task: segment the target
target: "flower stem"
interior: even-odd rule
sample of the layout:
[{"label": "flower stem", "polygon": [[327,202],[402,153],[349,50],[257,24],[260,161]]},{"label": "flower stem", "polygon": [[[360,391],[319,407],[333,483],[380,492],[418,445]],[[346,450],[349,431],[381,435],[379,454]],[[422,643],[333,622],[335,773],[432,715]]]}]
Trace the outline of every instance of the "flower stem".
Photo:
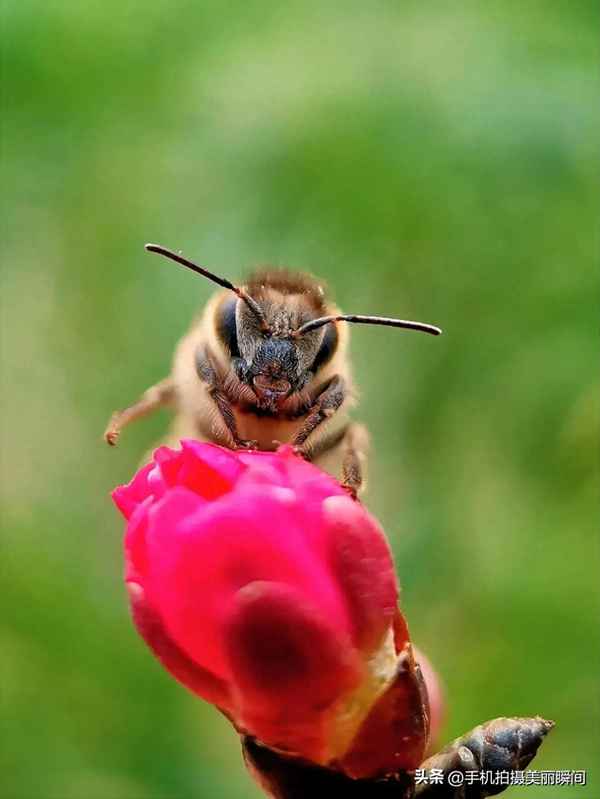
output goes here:
[{"label": "flower stem", "polygon": [[[285,756],[270,749],[249,736],[241,738],[245,764],[264,791],[274,799],[305,799],[312,796],[338,796],[344,799],[462,799],[467,796],[471,799],[480,799],[503,792],[509,785],[493,785],[475,780],[471,785],[467,781],[455,786],[450,785],[447,778],[450,773],[485,772],[511,772],[523,770],[533,759],[544,738],[555,724],[539,717],[529,718],[499,718],[480,725],[457,739],[422,763],[420,769],[422,779],[416,784],[415,773],[402,771],[381,779],[352,779],[333,769],[320,767],[299,759]],[[434,782],[427,777],[436,769]]]}]

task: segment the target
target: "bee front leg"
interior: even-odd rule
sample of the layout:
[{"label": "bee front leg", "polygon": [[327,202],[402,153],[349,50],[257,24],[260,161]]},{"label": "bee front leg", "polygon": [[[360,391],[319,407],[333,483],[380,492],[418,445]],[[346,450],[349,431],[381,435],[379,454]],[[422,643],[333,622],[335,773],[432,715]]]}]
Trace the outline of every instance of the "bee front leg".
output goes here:
[{"label": "bee front leg", "polygon": [[326,385],[318,395],[312,406],[308,409],[308,414],[302,426],[291,443],[298,449],[300,454],[310,454],[310,447],[307,447],[307,439],[322,423],[333,415],[342,405],[346,397],[346,390],[344,380],[336,374]]},{"label": "bee front leg", "polygon": [[227,445],[231,448],[244,448],[251,449],[256,446],[256,442],[243,440],[239,436],[232,406],[224,390],[208,350],[204,348],[197,351],[196,356],[196,371],[201,380],[206,384],[209,395],[215,404],[226,429],[225,434],[229,439]]},{"label": "bee front leg", "polygon": [[136,403],[124,409],[113,413],[104,433],[104,439],[110,446],[115,446],[122,429],[135,420],[151,413],[163,406],[171,404],[175,397],[175,386],[171,377],[168,377],[148,389]]}]

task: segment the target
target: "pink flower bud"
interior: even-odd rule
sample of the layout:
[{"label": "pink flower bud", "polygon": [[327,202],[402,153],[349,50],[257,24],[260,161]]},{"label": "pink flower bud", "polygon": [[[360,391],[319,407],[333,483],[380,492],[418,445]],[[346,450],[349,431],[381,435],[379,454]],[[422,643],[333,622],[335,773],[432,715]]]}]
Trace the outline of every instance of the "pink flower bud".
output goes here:
[{"label": "pink flower bud", "polygon": [[383,532],[373,518],[330,477],[283,447],[276,453],[229,451],[213,445],[183,440],[180,452],[161,447],[128,485],[117,488],[112,497],[127,520],[125,543],[126,575],[134,621],[142,637],[173,676],[199,696],[221,708],[238,730],[254,736],[267,745],[359,777],[416,767],[425,752],[428,733],[428,706],[424,686],[413,656],[406,625],[397,608],[398,591],[391,554]]}]

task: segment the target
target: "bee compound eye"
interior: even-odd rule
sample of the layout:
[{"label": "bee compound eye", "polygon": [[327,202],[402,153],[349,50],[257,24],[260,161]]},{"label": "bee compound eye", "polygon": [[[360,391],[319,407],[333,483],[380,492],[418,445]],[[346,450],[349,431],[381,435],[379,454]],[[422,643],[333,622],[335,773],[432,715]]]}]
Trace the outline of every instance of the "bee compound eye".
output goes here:
[{"label": "bee compound eye", "polygon": [[218,337],[229,351],[232,357],[240,357],[238,342],[236,314],[236,307],[238,300],[236,297],[226,298],[217,311],[216,322],[216,332]]},{"label": "bee compound eye", "polygon": [[330,323],[325,329],[323,340],[312,365],[312,371],[315,372],[332,358],[338,346],[338,332],[336,326]]}]

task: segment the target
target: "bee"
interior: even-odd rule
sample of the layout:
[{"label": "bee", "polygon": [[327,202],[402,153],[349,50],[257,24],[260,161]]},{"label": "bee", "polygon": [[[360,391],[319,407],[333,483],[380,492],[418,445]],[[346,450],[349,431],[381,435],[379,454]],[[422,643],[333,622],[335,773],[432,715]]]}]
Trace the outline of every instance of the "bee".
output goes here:
[{"label": "bee", "polygon": [[362,486],[368,436],[363,425],[350,421],[347,412],[356,402],[348,355],[348,328],[342,322],[379,325],[410,329],[436,335],[442,331],[433,325],[393,318],[343,314],[327,298],[323,284],[309,274],[269,268],[253,273],[243,286],[237,286],[163,246],[148,243],[145,250],[160,254],[218,284],[222,290],[216,293],[176,347],[170,375],[145,391],[137,402],[113,414],[103,436],[108,444],[115,445],[124,426],[163,407],[170,407],[176,412],[168,443],[187,437],[213,442],[232,449],[245,448],[272,451],[285,442],[291,444],[298,453],[337,477],[354,497]]}]

